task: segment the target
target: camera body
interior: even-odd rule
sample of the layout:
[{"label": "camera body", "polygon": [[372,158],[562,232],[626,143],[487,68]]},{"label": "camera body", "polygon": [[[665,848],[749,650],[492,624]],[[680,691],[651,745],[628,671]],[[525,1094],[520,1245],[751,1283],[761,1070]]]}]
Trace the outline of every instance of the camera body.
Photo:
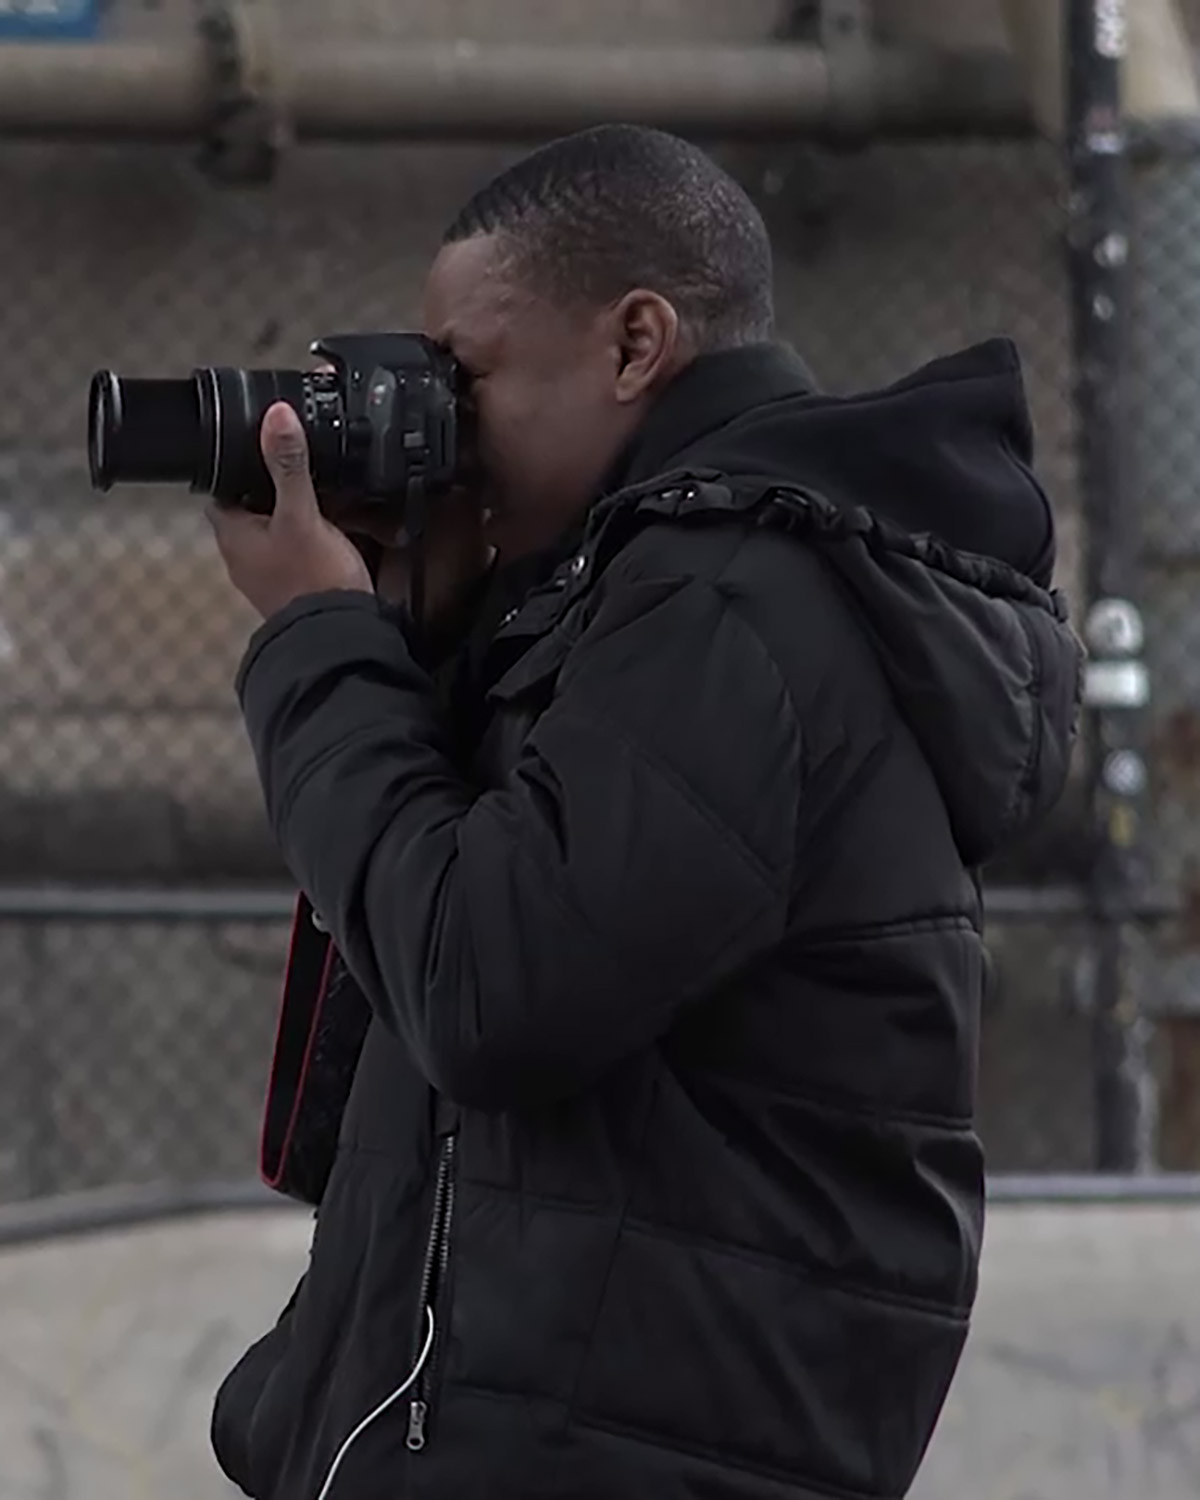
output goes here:
[{"label": "camera body", "polygon": [[88,448],[92,487],[105,492],[118,483],[187,483],[193,492],[209,494],[222,503],[269,514],[274,502],[273,486],[260,451],[261,419],[275,401],[287,401],[299,415],[307,434],[313,480],[322,509],[334,517],[347,505],[378,509],[399,524],[425,510],[432,499],[471,479],[474,448],[467,378],[448,350],[416,333],[354,333],[319,338],[309,347],[330,368],[305,371],[200,367],[187,379],[130,379],[105,369],[93,375],[89,399]]}]

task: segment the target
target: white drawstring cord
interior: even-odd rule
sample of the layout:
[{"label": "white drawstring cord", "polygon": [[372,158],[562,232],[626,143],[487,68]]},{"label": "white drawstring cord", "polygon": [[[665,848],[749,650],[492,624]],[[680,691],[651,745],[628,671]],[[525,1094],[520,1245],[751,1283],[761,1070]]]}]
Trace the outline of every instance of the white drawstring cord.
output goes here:
[{"label": "white drawstring cord", "polygon": [[366,1428],[393,1405],[400,1397],[408,1391],[419,1376],[430,1354],[433,1344],[435,1328],[432,1308],[427,1308],[428,1330],[424,1346],[413,1370],[401,1385],[359,1423],[342,1445],[333,1461],[317,1499],[326,1500],[344,1457]]}]

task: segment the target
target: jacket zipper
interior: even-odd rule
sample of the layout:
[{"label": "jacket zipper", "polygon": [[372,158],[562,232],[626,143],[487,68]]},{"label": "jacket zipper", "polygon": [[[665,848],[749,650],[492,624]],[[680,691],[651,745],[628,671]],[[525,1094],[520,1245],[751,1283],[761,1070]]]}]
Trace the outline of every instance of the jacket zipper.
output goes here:
[{"label": "jacket zipper", "polygon": [[454,1178],[455,1136],[451,1133],[443,1142],[438,1166],[431,1223],[421,1281],[413,1355],[413,1364],[418,1360],[426,1338],[430,1312],[435,1314],[433,1342],[410,1403],[406,1445],[411,1452],[420,1452],[426,1445],[426,1428],[440,1329],[436,1322],[436,1304],[445,1284],[448,1272],[455,1189]]}]

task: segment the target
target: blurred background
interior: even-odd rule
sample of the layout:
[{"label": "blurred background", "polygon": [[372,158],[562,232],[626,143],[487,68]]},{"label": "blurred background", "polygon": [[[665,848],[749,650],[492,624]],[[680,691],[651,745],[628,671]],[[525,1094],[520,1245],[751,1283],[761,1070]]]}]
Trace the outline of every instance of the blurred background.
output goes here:
[{"label": "blurred background", "polygon": [[833,392],[872,388],[965,344],[1001,333],[1019,344],[1035,418],[1040,472],[1060,519],[1060,580],[1091,651],[1083,740],[1068,795],[1050,826],[986,879],[996,980],[986,1010],[979,1106],[995,1197],[977,1336],[920,1483],[922,1496],[1040,1500],[1198,1495],[1200,1487],[1200,738],[1200,0],[174,0],[0,0],[0,343],[7,355],[0,433],[0,1327],[0,1498],[225,1493],[204,1452],[208,1400],[224,1368],[276,1313],[303,1262],[311,1221],[255,1187],[255,1150],[292,895],[268,836],[231,682],[253,622],[219,569],[199,499],[180,490],[89,491],[84,435],[88,377],[100,365],[131,375],[185,375],[197,364],[297,366],[318,334],[413,326],[423,271],[449,218],[475,187],[535,141],[607,118],[658,124],[702,140],[756,198],[774,236],[781,329]]}]

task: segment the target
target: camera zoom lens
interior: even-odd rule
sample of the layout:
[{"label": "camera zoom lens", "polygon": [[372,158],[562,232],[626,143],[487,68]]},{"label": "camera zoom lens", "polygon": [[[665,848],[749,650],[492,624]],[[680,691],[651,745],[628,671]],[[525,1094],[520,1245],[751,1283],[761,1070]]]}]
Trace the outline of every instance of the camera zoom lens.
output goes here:
[{"label": "camera zoom lens", "polygon": [[[220,367],[196,371],[205,464],[195,486],[227,503],[242,504],[255,511],[269,512],[273,504],[273,485],[261,455],[260,428],[267,410],[277,401],[287,401],[300,416],[308,434],[314,471],[335,467],[341,452],[341,404],[333,377],[294,370],[241,369]],[[334,397],[328,420],[323,421],[314,396],[327,387]]]},{"label": "camera zoom lens", "polygon": [[88,445],[92,486],[103,491],[120,482],[193,483],[202,464],[202,422],[196,382],[191,379],[132,379],[120,377],[111,371],[100,371],[93,377],[89,402]]},{"label": "camera zoom lens", "polygon": [[269,514],[274,502],[273,486],[261,454],[260,429],[264,414],[275,401],[287,401],[300,416],[308,434],[315,477],[333,483],[341,474],[347,439],[345,414],[336,376],[323,372],[201,367],[187,379],[129,379],[108,370],[97,371],[91,382],[88,425],[89,464],[93,488],[105,491],[120,483],[188,484],[193,492],[208,494],[226,503]]}]

